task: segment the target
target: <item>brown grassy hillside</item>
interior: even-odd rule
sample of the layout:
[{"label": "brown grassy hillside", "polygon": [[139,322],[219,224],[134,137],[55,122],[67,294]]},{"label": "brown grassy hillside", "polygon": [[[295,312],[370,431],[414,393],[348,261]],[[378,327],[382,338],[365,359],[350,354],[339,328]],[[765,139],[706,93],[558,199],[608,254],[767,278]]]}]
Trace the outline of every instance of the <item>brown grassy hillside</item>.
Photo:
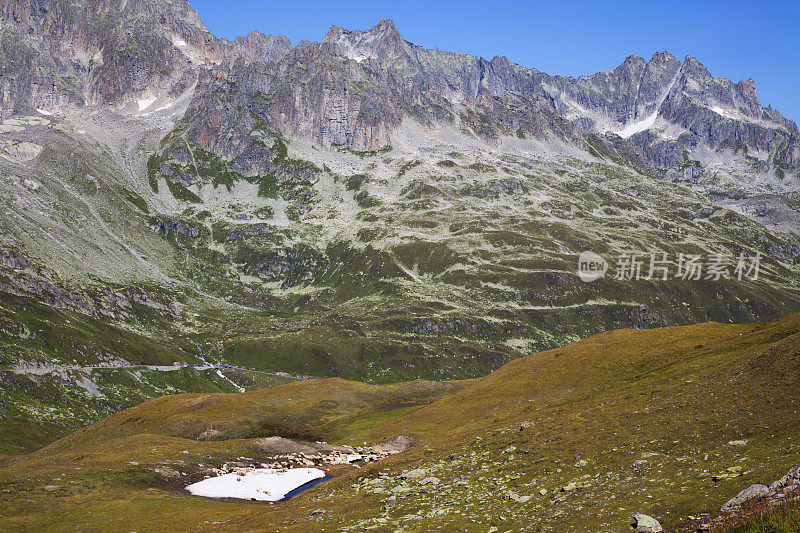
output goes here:
[{"label": "brown grassy hillside", "polygon": [[[800,386],[800,315],[761,325],[710,324],[653,330],[622,330],[602,334],[565,347],[513,361],[485,378],[458,384],[407,383],[383,388],[339,380],[299,382],[240,395],[186,395],[156,399],[82,430],[0,470],[0,529],[79,529],[155,531],[164,529],[297,530],[475,530],[626,531],[632,514],[643,511],[669,525],[693,513],[717,508],[749,483],[772,481],[800,460]],[[252,439],[273,434],[345,442],[380,442],[399,435],[413,436],[415,445],[404,453],[363,468],[337,470],[337,477],[289,501],[277,504],[204,500],[182,493],[180,480],[168,483],[154,471],[165,463],[189,478],[197,464],[220,462],[242,454],[256,454]],[[220,431],[211,442],[197,438],[211,426]],[[403,476],[412,469],[423,469],[420,478]]]}]

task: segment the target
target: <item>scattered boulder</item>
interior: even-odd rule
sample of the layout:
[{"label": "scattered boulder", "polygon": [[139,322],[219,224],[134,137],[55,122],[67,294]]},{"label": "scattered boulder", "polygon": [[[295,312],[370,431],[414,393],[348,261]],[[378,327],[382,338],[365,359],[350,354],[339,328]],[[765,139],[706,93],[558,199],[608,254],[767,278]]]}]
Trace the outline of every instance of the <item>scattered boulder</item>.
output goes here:
[{"label": "scattered boulder", "polygon": [[167,479],[177,479],[182,477],[181,473],[177,471],[167,467],[159,467],[154,469],[154,471],[163,477]]},{"label": "scattered boulder", "polygon": [[769,492],[772,494],[776,494],[791,486],[800,485],[800,465],[797,465],[789,470],[783,477],[773,483],[769,488]]},{"label": "scattered boulder", "polygon": [[381,453],[379,452],[398,453],[404,451],[412,445],[412,438],[404,435],[399,435],[393,439],[377,445],[374,448],[376,452]]},{"label": "scattered boulder", "polygon": [[424,468],[418,468],[405,473],[401,475],[401,479],[410,479],[423,478],[427,477],[428,473]]},{"label": "scattered boulder", "polygon": [[29,178],[20,178],[20,185],[24,188],[30,191],[35,191],[41,188],[41,184]]},{"label": "scattered boulder", "polygon": [[731,440],[725,445],[732,447],[742,447],[747,445],[747,440]]},{"label": "scattered boulder", "polygon": [[647,515],[641,514],[635,514],[634,519],[635,523],[633,524],[634,532],[637,533],[657,533],[663,531],[663,528],[657,520]]},{"label": "scattered boulder", "polygon": [[412,487],[405,483],[403,483],[399,485],[392,488],[391,492],[395,494],[409,492],[413,491]]},{"label": "scattered boulder", "polygon": [[722,510],[727,510],[741,505],[749,501],[769,495],[770,489],[764,485],[760,484],[755,484],[741,491],[738,495],[731,499],[723,505]]},{"label": "scattered boulder", "polygon": [[508,491],[505,495],[506,498],[518,503],[525,503],[530,500],[531,496],[522,496],[517,493],[513,491]]}]

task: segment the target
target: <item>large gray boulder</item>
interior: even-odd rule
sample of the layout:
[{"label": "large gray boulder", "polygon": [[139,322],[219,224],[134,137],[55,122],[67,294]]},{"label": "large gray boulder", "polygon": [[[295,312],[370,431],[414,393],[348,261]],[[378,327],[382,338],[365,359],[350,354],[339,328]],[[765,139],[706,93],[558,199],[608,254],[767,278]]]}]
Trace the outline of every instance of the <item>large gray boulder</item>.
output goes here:
[{"label": "large gray boulder", "polygon": [[731,499],[723,505],[722,510],[727,510],[741,505],[749,501],[767,496],[770,494],[770,489],[764,485],[760,484],[755,484],[741,491],[738,495]]},{"label": "large gray boulder", "polygon": [[634,533],[657,533],[663,531],[663,528],[657,520],[647,515],[641,514],[637,514],[633,516],[635,521],[634,528]]}]

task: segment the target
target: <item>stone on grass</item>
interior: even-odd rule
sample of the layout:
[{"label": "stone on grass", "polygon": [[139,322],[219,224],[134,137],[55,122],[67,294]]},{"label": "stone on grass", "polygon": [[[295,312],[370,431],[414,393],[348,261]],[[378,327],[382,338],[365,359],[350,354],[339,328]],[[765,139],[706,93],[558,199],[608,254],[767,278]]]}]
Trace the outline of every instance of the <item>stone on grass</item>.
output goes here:
[{"label": "stone on grass", "polygon": [[657,520],[647,515],[641,514],[637,514],[633,516],[635,521],[634,528],[635,533],[657,533],[663,531],[663,528]]},{"label": "stone on grass", "polygon": [[423,478],[427,476],[427,471],[422,468],[418,468],[405,473],[401,475],[401,479],[406,479]]},{"label": "stone on grass", "polygon": [[741,491],[738,495],[731,499],[723,505],[722,510],[727,510],[741,505],[751,500],[767,496],[770,492],[770,489],[764,485],[760,484],[755,484]]}]

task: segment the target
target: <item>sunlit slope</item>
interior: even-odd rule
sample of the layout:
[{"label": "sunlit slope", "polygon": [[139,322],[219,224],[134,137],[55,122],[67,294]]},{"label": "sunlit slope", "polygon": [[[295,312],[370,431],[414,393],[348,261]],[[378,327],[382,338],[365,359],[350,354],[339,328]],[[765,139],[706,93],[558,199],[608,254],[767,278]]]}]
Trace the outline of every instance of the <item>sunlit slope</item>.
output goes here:
[{"label": "sunlit slope", "polygon": [[[300,382],[242,395],[187,395],[159,399],[122,413],[64,439],[0,471],[0,511],[14,527],[56,529],[71,527],[149,531],[164,527],[195,530],[209,525],[234,530],[363,530],[374,525],[379,530],[525,530],[626,531],[632,513],[646,512],[668,525],[688,515],[717,508],[747,485],[774,480],[800,461],[798,393],[800,378],[800,315],[765,324],[748,326],[712,324],[653,330],[621,330],[602,334],[565,347],[520,359],[431,403],[418,400],[435,396],[433,385],[422,382],[399,385],[393,390],[336,380]],[[289,502],[270,506],[246,502],[219,502],[192,498],[180,492],[180,480],[166,485],[153,470],[165,461],[190,474],[196,462],[212,462],[255,450],[251,441],[231,438],[279,435],[326,435],[348,441],[380,442],[401,434],[413,437],[415,445],[401,455],[348,472]],[[212,424],[221,429],[216,441],[195,440]],[[42,501],[57,512],[44,517],[39,506]],[[422,478],[401,475],[422,468]],[[62,488],[48,491],[44,487],[54,484]],[[401,407],[428,403],[406,411]],[[36,495],[37,506],[25,501]]]},{"label": "sunlit slope", "polygon": [[219,440],[252,438],[275,435],[304,440],[337,440],[350,434],[349,428],[352,423],[358,428],[364,419],[384,413],[401,410],[429,403],[436,398],[452,393],[462,388],[466,382],[430,382],[420,381],[383,385],[373,385],[333,378],[315,380],[305,380],[243,393],[217,394],[185,394],[161,397],[123,411],[95,424],[83,428],[36,453],[44,455],[66,451],[78,451],[94,447],[96,443],[142,434],[147,434],[198,440]]}]

